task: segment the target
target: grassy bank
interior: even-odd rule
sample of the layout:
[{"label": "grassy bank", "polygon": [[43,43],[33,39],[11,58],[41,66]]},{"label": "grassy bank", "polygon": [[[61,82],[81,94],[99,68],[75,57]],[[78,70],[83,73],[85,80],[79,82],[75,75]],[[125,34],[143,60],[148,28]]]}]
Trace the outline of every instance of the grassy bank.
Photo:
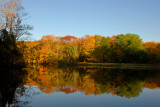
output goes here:
[{"label": "grassy bank", "polygon": [[144,69],[142,68],[153,69],[160,69],[160,64],[140,64],[126,63],[97,63],[83,62],[78,62],[77,65],[79,67],[101,67],[99,68],[103,67],[104,69],[104,67],[109,68],[137,68],[135,69],[139,68]]}]

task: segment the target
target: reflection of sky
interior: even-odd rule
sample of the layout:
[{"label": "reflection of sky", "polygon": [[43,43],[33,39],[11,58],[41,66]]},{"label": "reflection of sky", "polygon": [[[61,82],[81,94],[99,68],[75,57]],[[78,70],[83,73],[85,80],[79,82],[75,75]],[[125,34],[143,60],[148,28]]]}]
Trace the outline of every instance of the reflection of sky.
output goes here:
[{"label": "reflection of sky", "polygon": [[134,33],[139,34],[144,41],[160,41],[160,35],[159,37],[160,32],[159,27],[160,29],[160,0],[23,0],[23,4],[30,16],[27,22],[35,27],[32,33],[34,35],[33,39],[40,39],[44,35],[50,34],[54,34],[58,36],[72,35],[74,36],[81,37],[87,34],[93,35],[98,34],[105,36],[111,36],[115,34],[128,33]]},{"label": "reflection of sky", "polygon": [[[120,97],[115,95],[114,96],[110,94],[94,95],[87,95],[87,97],[84,93],[78,92],[76,92],[71,94],[67,94],[60,92],[61,93],[47,94],[41,93],[32,97],[30,104],[28,106],[30,105],[34,107],[108,107],[106,106],[111,107],[132,107],[159,107],[160,91],[159,89],[155,90],[147,89],[145,88],[141,94],[140,95],[140,96],[132,98],[129,99],[124,97]],[[37,91],[39,92],[38,88],[35,88],[35,86],[33,91]]]}]

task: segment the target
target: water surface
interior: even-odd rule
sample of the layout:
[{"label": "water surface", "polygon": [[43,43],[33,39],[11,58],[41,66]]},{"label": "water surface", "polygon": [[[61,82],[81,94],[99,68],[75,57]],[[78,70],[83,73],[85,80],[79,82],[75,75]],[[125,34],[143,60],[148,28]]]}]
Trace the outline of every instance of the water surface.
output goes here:
[{"label": "water surface", "polygon": [[61,68],[51,67],[37,66],[35,67],[29,67],[22,70],[4,70],[6,69],[1,70],[0,81],[0,106],[9,106],[42,107],[46,106],[47,107],[54,107],[52,106],[61,107],[107,107],[105,106],[120,107],[128,106],[131,107],[148,107],[152,106],[155,107],[159,107],[160,91],[160,74],[159,70],[145,70],[135,69],[101,68],[86,68],[88,67],[82,68]]}]

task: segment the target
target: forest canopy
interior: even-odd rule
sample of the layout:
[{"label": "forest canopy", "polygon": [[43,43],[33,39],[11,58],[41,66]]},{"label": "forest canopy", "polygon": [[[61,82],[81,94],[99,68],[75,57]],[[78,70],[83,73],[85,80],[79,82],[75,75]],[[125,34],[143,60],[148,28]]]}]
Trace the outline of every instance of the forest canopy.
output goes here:
[{"label": "forest canopy", "polygon": [[81,38],[77,38],[73,36],[68,35],[64,37],[58,37],[51,35],[49,35],[43,36],[41,40],[37,41],[18,41],[17,44],[19,51],[23,56],[23,59],[24,57],[26,63],[33,64],[45,64],[49,63],[53,64],[62,63],[86,62],[105,63],[159,63],[160,61],[160,43],[152,42],[148,42],[144,43],[140,38],[140,36],[136,34],[132,34],[128,33],[129,34],[125,34],[115,35],[111,37],[106,37],[99,35],[92,36],[90,35],[86,35],[85,37]]}]

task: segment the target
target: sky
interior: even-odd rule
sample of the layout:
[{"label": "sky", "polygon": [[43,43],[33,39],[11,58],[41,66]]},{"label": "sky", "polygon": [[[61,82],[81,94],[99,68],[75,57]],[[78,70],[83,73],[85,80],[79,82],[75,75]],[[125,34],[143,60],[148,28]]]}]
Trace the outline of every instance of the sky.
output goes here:
[{"label": "sky", "polygon": [[77,37],[83,37],[88,34],[91,35],[101,35],[106,37],[121,34],[131,33],[138,34],[143,41],[146,42],[153,41],[160,42],[160,0],[23,0],[22,4],[24,7],[26,12],[29,14],[27,20],[24,21],[35,28],[31,31],[33,40],[39,40],[42,36],[52,34],[58,36],[64,36],[69,35]]}]

